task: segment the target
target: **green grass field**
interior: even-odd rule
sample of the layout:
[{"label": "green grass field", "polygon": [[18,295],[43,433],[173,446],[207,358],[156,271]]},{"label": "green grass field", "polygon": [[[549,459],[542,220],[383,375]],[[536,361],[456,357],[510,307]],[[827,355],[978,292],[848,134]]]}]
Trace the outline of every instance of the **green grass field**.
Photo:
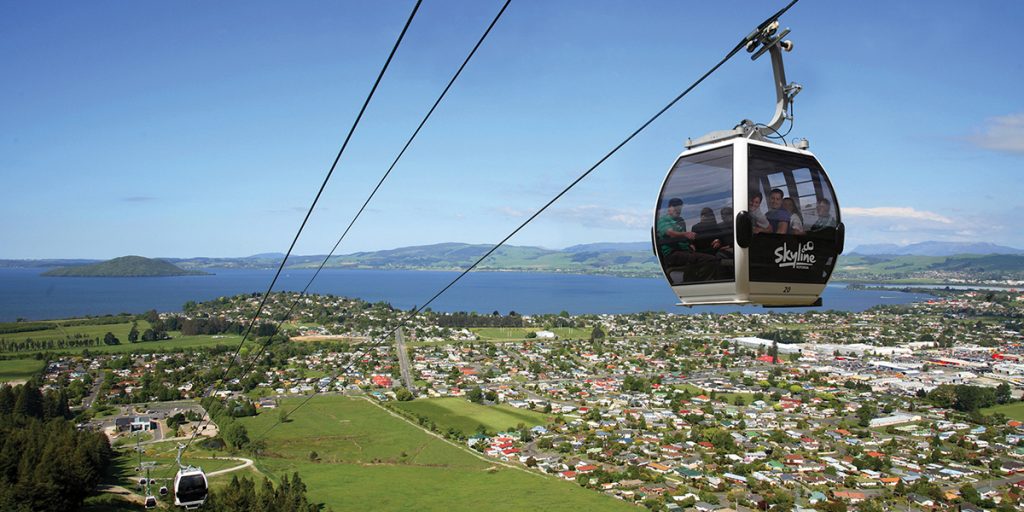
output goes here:
[{"label": "green grass field", "polygon": [[1002,413],[1008,418],[1020,421],[1024,421],[1024,402],[1015,402],[1012,403],[985,408],[980,410],[984,414],[989,415],[997,413]]},{"label": "green grass field", "polygon": [[[743,397],[745,404],[749,404],[753,402],[754,393],[740,392],[734,393],[715,393],[716,400],[725,399],[728,404],[734,404],[736,396]],[[691,396],[696,396],[702,394],[710,396],[710,393],[691,384],[676,384],[674,387],[681,390],[686,389],[690,391]],[[764,398],[764,401],[769,404],[773,402],[767,393]]]},{"label": "green grass field", "polygon": [[[106,332],[111,332],[121,340],[121,345],[109,345],[56,349],[47,352],[77,354],[87,350],[92,354],[107,353],[134,353],[157,352],[182,348],[209,347],[220,345],[236,347],[241,340],[241,335],[209,335],[181,336],[179,332],[171,332],[172,339],[148,342],[128,343],[127,338],[130,324],[121,324],[94,326],[76,326],[64,328],[64,332],[69,334],[80,333],[93,337],[98,337],[102,339]],[[19,333],[0,336],[8,340],[31,338],[38,340],[64,338],[61,330],[38,331],[34,337],[30,333]],[[41,351],[3,352],[7,355],[30,355]],[[250,339],[246,343],[250,345],[255,343]],[[48,333],[46,337],[40,336],[39,333]],[[145,322],[140,322],[140,331]]]},{"label": "green grass field", "polygon": [[[524,340],[529,333],[544,329],[536,327],[530,327],[528,328],[473,328],[469,329],[485,341],[498,340]],[[550,331],[554,333],[561,339],[589,339],[592,329],[588,328],[555,328]]]},{"label": "green grass field", "polygon": [[[552,477],[496,466],[427,433],[365,400],[338,396],[322,396],[313,399],[292,416],[291,421],[275,426],[265,437],[268,453],[257,461],[259,468],[278,477],[297,471],[307,486],[310,498],[338,510],[403,511],[407,510],[452,512],[486,510],[505,511],[538,510],[549,511],[575,511],[636,510],[628,504]],[[272,412],[241,420],[254,440],[278,421],[279,412]],[[298,398],[284,401],[286,411],[299,404]],[[319,462],[310,461],[310,451],[317,451]]]},{"label": "green grass field", "polygon": [[44,365],[44,361],[31,359],[15,359],[11,360],[0,360],[0,382],[27,380],[42,370]]},{"label": "green grass field", "polygon": [[519,409],[503,405],[493,406],[480,405],[461,398],[436,398],[394,403],[396,407],[410,412],[428,417],[434,421],[442,432],[452,426],[467,435],[475,433],[479,425],[483,425],[491,432],[499,432],[522,423],[528,426],[543,425],[549,422],[548,416],[541,413]]},{"label": "green grass field", "polygon": [[[47,323],[59,325],[57,329],[50,329],[44,330],[4,334],[0,336],[9,341],[22,341],[28,338],[36,340],[53,340],[62,339],[68,336],[79,334],[92,338],[98,337],[102,339],[107,332],[111,332],[124,343],[128,343],[127,339],[131,328],[131,322],[102,325],[86,325],[64,326],[65,321],[55,320],[40,323]],[[138,327],[140,334],[151,327],[146,320],[139,320]]]}]

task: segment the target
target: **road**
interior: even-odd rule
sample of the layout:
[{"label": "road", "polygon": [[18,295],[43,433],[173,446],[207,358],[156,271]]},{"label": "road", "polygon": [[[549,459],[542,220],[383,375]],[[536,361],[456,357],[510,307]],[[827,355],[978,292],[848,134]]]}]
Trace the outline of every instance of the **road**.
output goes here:
[{"label": "road", "polygon": [[411,376],[409,356],[406,348],[402,329],[400,327],[396,332],[395,339],[397,356],[399,361],[402,381],[407,389],[415,394],[415,390]]}]

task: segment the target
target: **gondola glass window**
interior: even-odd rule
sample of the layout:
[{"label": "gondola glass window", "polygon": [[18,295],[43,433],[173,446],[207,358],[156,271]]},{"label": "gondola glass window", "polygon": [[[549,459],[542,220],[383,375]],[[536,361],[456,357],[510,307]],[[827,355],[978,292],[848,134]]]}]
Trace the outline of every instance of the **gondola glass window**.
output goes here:
[{"label": "gondola glass window", "polygon": [[839,222],[838,207],[832,187],[820,164],[811,156],[752,145],[749,148],[748,170],[749,184],[748,196],[753,228],[750,258],[750,281],[766,282],[825,283],[832,272],[836,258],[836,229]]},{"label": "gondola glass window", "polygon": [[733,147],[729,146],[682,157],[674,165],[661,191],[655,225],[655,244],[662,267],[671,284],[676,285],[734,281]]}]

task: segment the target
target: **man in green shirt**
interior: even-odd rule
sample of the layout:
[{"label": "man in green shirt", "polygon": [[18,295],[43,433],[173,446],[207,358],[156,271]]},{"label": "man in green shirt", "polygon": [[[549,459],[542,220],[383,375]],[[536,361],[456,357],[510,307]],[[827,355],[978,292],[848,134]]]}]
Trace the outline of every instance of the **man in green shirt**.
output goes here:
[{"label": "man in green shirt", "polygon": [[[683,281],[687,282],[706,281],[711,280],[715,274],[718,261],[714,256],[708,254],[695,252],[692,241],[696,238],[696,233],[687,230],[686,223],[681,214],[683,202],[680,198],[671,198],[668,203],[666,214],[659,217],[656,224],[656,236],[663,267],[670,276],[672,270],[683,270]],[[674,278],[672,284],[678,284]]]}]

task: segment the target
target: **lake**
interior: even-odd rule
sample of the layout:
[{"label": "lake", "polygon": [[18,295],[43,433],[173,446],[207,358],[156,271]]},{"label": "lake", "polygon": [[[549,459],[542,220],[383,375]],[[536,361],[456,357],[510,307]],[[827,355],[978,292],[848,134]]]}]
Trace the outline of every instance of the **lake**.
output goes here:
[{"label": "lake", "polygon": [[[151,309],[163,312],[179,311],[187,300],[202,301],[245,293],[264,293],[273,275],[273,270],[214,269],[216,275],[148,278],[88,278],[39,276],[46,268],[2,268],[0,272],[0,321],[13,321],[18,318],[37,320],[121,313],[138,313]],[[573,314],[594,313],[631,313],[645,311],[668,311],[682,314],[743,312],[754,313],[769,311],[759,307],[720,306],[691,308],[676,307],[677,299],[663,279],[541,273],[503,272],[475,272],[469,274],[430,306],[437,311],[517,312],[521,314],[556,313],[565,310]],[[456,276],[456,272],[392,270],[354,270],[328,269],[321,272],[310,288],[310,293],[333,294],[373,301],[386,301],[399,308],[408,309],[423,303]],[[824,309],[861,311],[880,304],[902,304],[925,299],[926,295],[884,290],[850,290],[843,284],[830,284],[823,293]],[[313,270],[285,270],[274,290],[300,291],[313,274]],[[801,312],[811,308],[783,308],[779,312]]]}]

